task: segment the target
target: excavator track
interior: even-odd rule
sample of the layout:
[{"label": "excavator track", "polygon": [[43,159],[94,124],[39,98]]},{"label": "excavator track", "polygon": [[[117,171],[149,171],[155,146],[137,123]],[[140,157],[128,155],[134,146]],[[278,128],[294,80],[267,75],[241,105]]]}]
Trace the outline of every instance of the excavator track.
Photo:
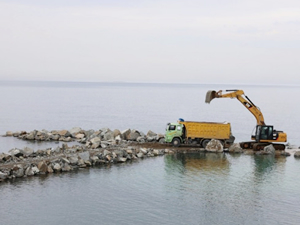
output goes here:
[{"label": "excavator track", "polygon": [[240,142],[240,145],[242,149],[253,149],[255,151],[259,151],[265,149],[263,148],[271,144],[272,144],[276,151],[277,150],[285,150],[285,145],[283,144],[272,143],[270,142],[265,143],[249,142]]}]

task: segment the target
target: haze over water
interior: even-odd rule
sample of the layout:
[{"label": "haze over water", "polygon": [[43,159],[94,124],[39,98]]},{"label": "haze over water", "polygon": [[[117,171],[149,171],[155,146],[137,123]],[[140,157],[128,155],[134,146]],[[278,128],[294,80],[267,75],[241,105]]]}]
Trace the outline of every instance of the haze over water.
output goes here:
[{"label": "haze over water", "polygon": [[[300,161],[290,157],[280,157],[198,153],[171,155],[146,159],[131,163],[82,170],[66,174],[55,174],[44,177],[35,177],[8,182],[0,183],[1,197],[0,215],[4,224],[51,224],[55,223],[90,224],[299,224],[300,216],[298,191],[300,187],[299,171]],[[28,131],[45,129],[50,130],[70,129],[77,126],[87,130],[107,127],[111,129],[136,129],[145,133],[149,130],[163,134],[166,122],[174,122],[179,118],[198,121],[231,122],[232,132],[238,141],[249,140],[256,121],[252,114],[235,99],[214,99],[209,105],[204,103],[205,95],[208,90],[241,89],[262,111],[267,124],[272,124],[276,129],[286,131],[290,144],[300,145],[299,125],[300,106],[295,102],[300,93],[299,87],[277,86],[268,86],[176,84],[87,83],[51,82],[0,82],[1,102],[1,120],[0,135],[9,130],[15,131],[22,130]],[[12,148],[28,146],[37,150],[60,144],[52,143],[31,143],[12,138],[0,137],[1,151],[6,152]]]}]

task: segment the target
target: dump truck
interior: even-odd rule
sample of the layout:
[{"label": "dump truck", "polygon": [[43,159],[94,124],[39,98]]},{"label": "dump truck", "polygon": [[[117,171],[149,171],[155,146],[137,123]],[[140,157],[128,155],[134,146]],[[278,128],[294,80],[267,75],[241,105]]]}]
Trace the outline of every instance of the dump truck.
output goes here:
[{"label": "dump truck", "polygon": [[166,143],[172,143],[176,147],[187,144],[188,145],[198,145],[201,147],[205,148],[207,144],[211,139],[215,139],[220,141],[225,148],[229,147],[234,142],[235,138],[231,132],[231,127],[230,123],[224,122],[225,123],[210,122],[206,122],[184,121],[183,119],[179,119],[176,123],[168,123],[166,127],[165,140]]},{"label": "dump truck", "polygon": [[[235,98],[238,100],[252,113],[256,120],[256,126],[255,133],[251,135],[251,141],[245,141],[240,143],[241,148],[245,149],[262,150],[266,146],[272,144],[276,150],[284,150],[285,146],[284,142],[287,142],[287,134],[282,131],[274,129],[273,125],[266,125],[263,114],[262,113],[258,106],[255,105],[250,99],[250,98],[245,95],[243,90],[239,90],[233,89],[235,90],[227,90],[223,92],[222,90],[218,91],[211,90],[207,91],[205,101],[206,103],[210,103],[213,99],[218,98]],[[277,143],[281,141],[283,143]]]}]

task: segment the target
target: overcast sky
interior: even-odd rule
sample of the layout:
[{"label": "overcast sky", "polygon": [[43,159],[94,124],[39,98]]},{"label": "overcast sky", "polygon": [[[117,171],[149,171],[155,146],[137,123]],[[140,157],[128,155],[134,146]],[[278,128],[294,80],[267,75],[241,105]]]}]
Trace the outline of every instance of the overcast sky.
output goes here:
[{"label": "overcast sky", "polygon": [[53,0],[49,1],[33,0],[0,0],[0,80],[45,80],[96,81],[202,83],[214,83],[289,84],[300,85],[300,0],[254,0],[250,1],[232,0],[132,0]]}]

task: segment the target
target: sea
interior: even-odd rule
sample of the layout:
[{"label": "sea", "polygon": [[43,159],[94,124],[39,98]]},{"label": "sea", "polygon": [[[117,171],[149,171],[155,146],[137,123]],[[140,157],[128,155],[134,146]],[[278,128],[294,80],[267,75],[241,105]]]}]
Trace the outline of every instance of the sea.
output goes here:
[{"label": "sea", "polygon": [[[0,183],[0,212],[1,224],[11,225],[16,224],[28,225],[39,224],[154,224],[300,224],[300,161],[293,157],[281,157],[222,153],[216,154],[202,152],[159,156],[126,163],[102,166],[70,172],[5,181]],[[135,83],[66,82],[39,81],[0,81],[1,106],[0,115],[0,152],[7,153],[10,149],[28,147],[38,150],[63,145],[58,142],[35,142],[20,140],[13,137],[3,137],[7,131],[59,130],[80,127],[85,130],[98,130],[104,128],[124,130],[135,129],[146,134],[150,130],[156,133],[164,134],[167,122],[175,122],[180,118],[191,121],[230,122],[236,142],[249,141],[256,125],[256,118],[236,99],[225,98],[212,100],[210,104],[205,103],[206,92],[210,90],[243,90],[245,94],[262,112],[267,125],[274,125],[274,129],[287,132],[288,144],[296,150],[300,144],[300,106],[298,98],[300,94],[300,87],[291,85],[209,84],[171,84]]]}]

